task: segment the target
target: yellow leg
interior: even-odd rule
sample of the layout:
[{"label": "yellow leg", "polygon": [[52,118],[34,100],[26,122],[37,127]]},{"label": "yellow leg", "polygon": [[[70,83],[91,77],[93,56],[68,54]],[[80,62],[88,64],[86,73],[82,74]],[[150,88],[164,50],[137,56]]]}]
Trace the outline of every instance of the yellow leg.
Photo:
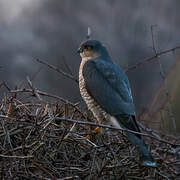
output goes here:
[{"label": "yellow leg", "polygon": [[101,133],[102,135],[103,132],[102,127],[96,127],[93,132],[96,133]]},{"label": "yellow leg", "polygon": [[[94,129],[94,133],[101,133],[102,135],[103,131],[103,128],[101,127],[97,127]],[[103,124],[103,123],[105,119],[105,117],[103,117],[99,120],[98,124]]]},{"label": "yellow leg", "polygon": [[[103,128],[101,127],[96,127],[93,131],[92,135],[88,135],[87,134],[86,139],[91,139],[91,136],[95,134],[99,134],[97,133],[103,134]],[[105,118],[104,117],[100,120],[99,120],[98,124],[102,124],[104,122]]]}]

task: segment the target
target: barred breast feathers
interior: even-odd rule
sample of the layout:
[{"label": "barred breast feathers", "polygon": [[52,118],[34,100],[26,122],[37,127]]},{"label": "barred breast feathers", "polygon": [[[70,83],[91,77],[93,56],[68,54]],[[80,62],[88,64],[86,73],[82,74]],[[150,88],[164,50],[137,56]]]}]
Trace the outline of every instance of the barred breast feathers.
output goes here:
[{"label": "barred breast feathers", "polygon": [[82,97],[86,103],[89,110],[92,111],[93,114],[98,121],[103,119],[103,117],[108,118],[109,116],[100,106],[88,92],[86,88],[85,82],[82,71],[83,71],[83,67],[84,65],[87,61],[93,59],[89,57],[85,57],[87,58],[82,58],[82,61],[80,65],[79,74],[79,83],[80,93]]}]

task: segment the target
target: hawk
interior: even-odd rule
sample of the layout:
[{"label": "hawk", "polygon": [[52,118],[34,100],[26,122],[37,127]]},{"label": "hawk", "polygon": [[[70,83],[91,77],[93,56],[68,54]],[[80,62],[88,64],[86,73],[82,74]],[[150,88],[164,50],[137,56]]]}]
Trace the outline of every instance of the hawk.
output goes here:
[{"label": "hawk", "polygon": [[[107,121],[116,120],[116,125],[120,125],[128,129],[137,132],[141,132],[136,121],[135,112],[135,108],[132,95],[129,81],[126,75],[122,69],[116,64],[112,61],[110,56],[107,50],[104,45],[100,42],[96,40],[88,40],[80,44],[78,51],[82,59],[80,66],[79,73],[79,86],[81,95],[87,105],[89,110],[91,110],[96,119],[101,123],[105,120]],[[142,165],[152,167],[156,167],[156,163],[153,158],[151,154],[140,135],[128,132],[126,133],[129,139],[132,144],[137,146],[140,154],[143,160]]]}]

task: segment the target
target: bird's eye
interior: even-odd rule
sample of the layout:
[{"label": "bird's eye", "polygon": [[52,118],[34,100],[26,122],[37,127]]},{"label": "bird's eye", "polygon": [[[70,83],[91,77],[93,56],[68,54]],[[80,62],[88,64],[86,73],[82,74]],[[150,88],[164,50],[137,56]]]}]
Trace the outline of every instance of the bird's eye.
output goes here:
[{"label": "bird's eye", "polygon": [[92,50],[92,46],[88,46],[87,49],[88,51]]},{"label": "bird's eye", "polygon": [[83,47],[85,48],[84,49],[88,51],[91,51],[93,47],[89,45],[87,45]]}]

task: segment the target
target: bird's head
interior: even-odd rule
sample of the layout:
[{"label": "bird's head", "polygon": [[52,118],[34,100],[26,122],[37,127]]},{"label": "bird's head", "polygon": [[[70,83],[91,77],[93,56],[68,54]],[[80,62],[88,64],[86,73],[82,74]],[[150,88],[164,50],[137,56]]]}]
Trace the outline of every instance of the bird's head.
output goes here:
[{"label": "bird's head", "polygon": [[109,58],[109,55],[104,45],[100,42],[96,40],[88,40],[82,43],[81,44],[78,50],[78,52],[83,60],[83,58],[93,59],[99,57],[103,57],[104,59]]}]

